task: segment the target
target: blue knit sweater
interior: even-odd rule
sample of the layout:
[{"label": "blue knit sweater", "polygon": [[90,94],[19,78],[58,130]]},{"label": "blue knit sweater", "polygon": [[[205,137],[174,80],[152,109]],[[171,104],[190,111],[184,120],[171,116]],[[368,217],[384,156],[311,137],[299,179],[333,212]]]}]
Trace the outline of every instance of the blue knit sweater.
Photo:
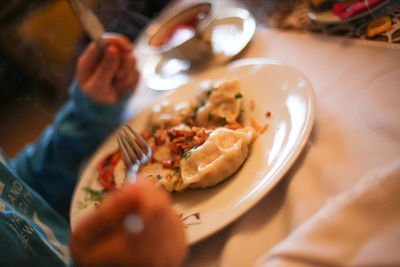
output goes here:
[{"label": "blue knit sweater", "polygon": [[126,99],[115,105],[110,106],[102,105],[93,102],[80,91],[76,82],[73,82],[70,88],[70,99],[58,113],[53,123],[47,128],[36,142],[25,147],[23,151],[14,159],[9,161],[0,149],[0,266],[68,266],[70,262],[68,246],[69,225],[64,215],[68,213],[72,193],[77,181],[79,169],[84,159],[88,157],[98,146],[120,123],[121,113]]}]

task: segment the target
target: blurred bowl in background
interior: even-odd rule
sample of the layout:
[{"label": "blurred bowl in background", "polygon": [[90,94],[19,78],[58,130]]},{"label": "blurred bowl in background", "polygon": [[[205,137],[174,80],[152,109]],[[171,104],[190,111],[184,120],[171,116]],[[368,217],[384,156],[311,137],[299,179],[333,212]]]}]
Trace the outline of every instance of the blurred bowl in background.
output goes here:
[{"label": "blurred bowl in background", "polygon": [[210,27],[217,13],[217,5],[215,1],[203,1],[198,3],[168,9],[153,23],[147,28],[145,34],[146,38],[142,38],[142,42],[141,46],[144,47],[144,52],[151,55],[158,55],[167,58],[173,58],[187,60],[193,63],[209,60],[213,55],[208,28]]},{"label": "blurred bowl in background", "polygon": [[[199,53],[200,49],[193,44],[192,40],[183,39],[183,46],[175,45],[177,43],[170,43],[171,39],[170,35],[158,35],[159,38],[152,40],[152,47],[149,42],[157,31],[161,29],[161,25],[166,25],[168,21],[164,17],[151,23],[137,41],[137,48],[135,51],[142,55],[146,56],[142,62],[141,73],[146,86],[154,90],[169,90],[174,89],[186,83],[190,80],[190,76],[208,69],[213,66],[224,64],[239,57],[245,49],[251,40],[256,30],[256,21],[250,12],[245,9],[231,6],[222,8],[222,4],[217,8],[215,5],[210,11],[215,13],[208,16],[207,20],[200,20],[199,24],[205,22],[204,24],[199,26],[207,25],[206,27],[202,27],[200,44],[206,41],[207,47],[205,54]],[[171,46],[173,49],[169,50]]]}]

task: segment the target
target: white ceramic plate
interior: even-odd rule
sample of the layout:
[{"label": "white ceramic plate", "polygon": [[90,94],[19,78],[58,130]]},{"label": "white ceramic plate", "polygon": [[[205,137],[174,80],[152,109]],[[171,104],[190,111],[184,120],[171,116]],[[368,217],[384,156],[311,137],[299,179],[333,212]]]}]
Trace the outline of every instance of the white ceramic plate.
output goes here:
[{"label": "white ceramic plate", "polygon": [[368,9],[346,19],[342,19],[331,11],[327,11],[319,12],[309,9],[308,12],[308,17],[313,21],[318,23],[327,24],[337,24],[346,23],[352,21],[370,14],[390,2],[390,0],[386,0],[372,7],[368,10]]},{"label": "white ceramic plate", "polygon": [[[246,121],[250,117],[255,118],[259,124],[269,123],[270,127],[265,133],[259,136],[252,145],[248,159],[236,174],[217,185],[207,189],[189,190],[183,193],[173,193],[174,207],[177,212],[186,215],[196,212],[200,212],[200,221],[187,227],[186,231],[188,243],[192,244],[214,233],[233,221],[248,210],[270,191],[284,175],[292,165],[300,153],[306,142],[311,131],[315,115],[315,96],[311,85],[307,78],[299,71],[291,67],[282,65],[263,59],[246,59],[234,62],[226,67],[217,69],[193,78],[189,83],[179,88],[166,96],[171,102],[186,101],[193,98],[194,92],[204,79],[215,80],[231,78],[236,78],[240,80],[243,89],[244,117]],[[100,160],[117,149],[117,144],[114,138],[110,137],[97,151],[87,165],[83,172],[73,198],[71,209],[71,225],[73,231],[76,224],[85,213],[92,208],[91,205],[81,210],[82,204],[86,205],[87,194],[82,188],[87,187],[100,188],[97,179],[96,167]],[[143,130],[150,111],[150,107],[131,120],[131,124],[138,130]],[[251,100],[255,100],[255,108],[252,112],[248,107]],[[265,115],[268,110],[271,114],[270,118]]]}]

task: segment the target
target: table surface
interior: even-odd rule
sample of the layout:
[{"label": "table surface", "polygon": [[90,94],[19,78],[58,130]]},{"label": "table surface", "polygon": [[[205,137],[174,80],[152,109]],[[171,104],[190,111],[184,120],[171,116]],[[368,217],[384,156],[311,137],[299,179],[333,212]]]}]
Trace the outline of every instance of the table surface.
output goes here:
[{"label": "table surface", "polygon": [[[252,41],[240,58],[269,58],[294,67],[303,72],[310,80],[315,90],[317,103],[317,114],[313,130],[306,146],[294,165],[278,185],[253,208],[233,223],[214,235],[192,246],[185,266],[250,266],[283,240],[299,226],[319,210],[327,200],[354,186],[368,171],[381,168],[400,158],[400,101],[400,51],[369,42],[304,33],[286,32],[268,29],[260,24]],[[126,114],[127,118],[133,116],[155,99],[168,93],[149,90],[141,80],[136,95],[131,99]],[[141,67],[146,57],[138,52],[138,63]]]}]

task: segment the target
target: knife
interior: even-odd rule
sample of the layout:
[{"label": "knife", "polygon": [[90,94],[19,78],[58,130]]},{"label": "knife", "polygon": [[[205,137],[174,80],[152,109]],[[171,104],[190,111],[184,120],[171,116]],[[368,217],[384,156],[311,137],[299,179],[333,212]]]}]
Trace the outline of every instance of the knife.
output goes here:
[{"label": "knife", "polygon": [[93,12],[88,5],[85,0],[67,0],[73,12],[80,22],[80,23],[86,32],[90,37],[98,46],[100,48],[102,48],[104,44],[102,37],[103,33],[105,32],[104,27],[97,16]]}]

